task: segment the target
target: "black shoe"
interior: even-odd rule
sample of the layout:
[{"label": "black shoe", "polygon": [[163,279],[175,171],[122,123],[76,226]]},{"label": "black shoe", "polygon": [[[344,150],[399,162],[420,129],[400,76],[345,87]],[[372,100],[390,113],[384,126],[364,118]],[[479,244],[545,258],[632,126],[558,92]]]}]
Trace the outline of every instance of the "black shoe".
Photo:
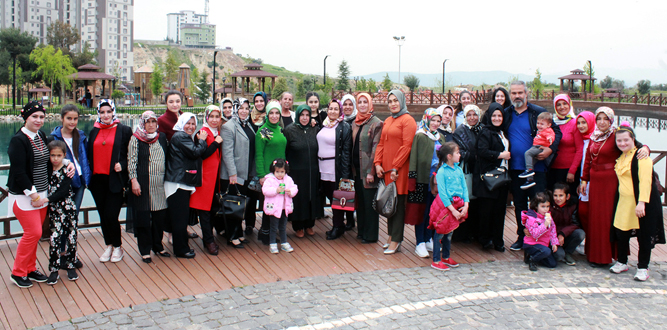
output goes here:
[{"label": "black shoe", "polygon": [[376,240],[368,240],[362,239],[361,242],[363,244],[370,244],[375,243],[378,241]]},{"label": "black shoe", "polygon": [[529,264],[530,258],[530,256],[527,251],[524,250],[524,258],[523,260],[525,264]]},{"label": "black shoe", "polygon": [[227,244],[234,247],[234,248],[238,248],[239,249],[244,248],[244,247],[243,243],[239,241],[239,243],[238,244],[234,244],[232,241],[228,241]]},{"label": "black shoe", "polygon": [[253,234],[253,229],[255,228],[251,227],[246,227],[246,230],[245,228],[244,232],[246,235],[250,235]]},{"label": "black shoe", "polygon": [[533,272],[538,270],[537,264],[532,260],[532,257],[529,262],[529,270]]},{"label": "black shoe", "polygon": [[27,277],[31,280],[37,282],[46,282],[48,278],[48,277],[37,270],[35,270],[35,271],[28,273]]},{"label": "black shoe", "polygon": [[494,249],[499,252],[505,252],[506,250],[504,246],[505,245],[498,245],[494,246]]},{"label": "black shoe", "polygon": [[20,288],[29,288],[33,286],[32,282],[30,280],[27,276],[25,277],[20,277],[12,274],[10,280],[14,283]]},{"label": "black shoe", "polygon": [[68,268],[67,273],[68,280],[72,281],[76,281],[79,277],[78,274],[75,269],[69,269]]},{"label": "black shoe", "polygon": [[83,264],[80,260],[76,260],[73,264],[75,268],[79,269],[83,268]]},{"label": "black shoe", "polygon": [[355,224],[353,223],[349,223],[345,225],[345,230],[348,231],[353,229],[354,227],[355,229]]},{"label": "black shoe", "polygon": [[182,255],[180,255],[176,254],[176,257],[183,258],[188,258],[186,259],[194,258],[195,256],[195,252],[194,250],[190,250],[190,251]]},{"label": "black shoe", "polygon": [[149,256],[147,257],[142,257],[142,261],[145,263],[150,263],[152,262],[152,258]]},{"label": "black shoe", "polygon": [[359,232],[356,237],[358,239],[362,239],[362,236]]},{"label": "black shoe", "polygon": [[262,243],[264,245],[268,246],[270,242],[269,241],[269,235],[265,233],[263,233],[260,229],[260,231],[258,234],[258,238]]},{"label": "black shoe", "polygon": [[490,241],[486,242],[488,243],[483,244],[483,249],[485,250],[489,250],[494,248],[494,246],[492,242]]},{"label": "black shoe", "polygon": [[54,285],[58,282],[59,278],[59,276],[58,272],[51,272],[51,273],[48,278],[46,282],[47,285]]},{"label": "black shoe", "polygon": [[334,240],[342,236],[345,232],[345,231],[344,227],[335,227],[329,232],[327,232],[327,236],[326,239],[329,240]]},{"label": "black shoe", "polygon": [[171,254],[165,250],[158,252],[156,252],[154,251],[155,254],[161,257],[171,257]]},{"label": "black shoe", "polygon": [[197,233],[193,232],[188,232],[188,238],[190,239],[194,239],[199,237]]},{"label": "black shoe", "polygon": [[511,245],[510,248],[511,251],[520,251],[523,247],[523,237],[519,237],[516,242]]}]

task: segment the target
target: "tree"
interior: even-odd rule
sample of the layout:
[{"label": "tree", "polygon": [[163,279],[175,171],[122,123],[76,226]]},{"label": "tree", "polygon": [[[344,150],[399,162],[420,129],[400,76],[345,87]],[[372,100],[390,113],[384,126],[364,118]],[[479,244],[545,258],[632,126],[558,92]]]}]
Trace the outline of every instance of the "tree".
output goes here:
[{"label": "tree", "polygon": [[[0,51],[9,53],[10,57],[12,60],[12,66],[15,67],[17,59],[26,55],[30,55],[34,48],[34,47],[38,40],[36,37],[32,36],[26,32],[22,32],[18,29],[14,28],[0,29]],[[15,107],[16,101],[16,96],[14,92],[13,101],[13,107]],[[9,77],[11,80],[13,77]]]},{"label": "tree", "polygon": [[176,55],[174,50],[170,50],[167,55],[164,65],[164,73],[166,82],[170,85],[176,81],[178,77],[179,64],[176,59]]},{"label": "tree", "polygon": [[366,80],[364,77],[360,77],[360,78],[357,82],[355,88],[356,91],[364,91],[364,92],[368,90],[368,88]]},{"label": "tree", "polygon": [[208,80],[208,73],[209,72],[205,71],[200,74],[200,78],[196,85],[197,89],[195,93],[198,99],[202,101],[202,103],[207,103],[208,99],[211,94],[211,84]]},{"label": "tree", "polygon": [[642,94],[646,94],[649,92],[651,85],[651,84],[650,80],[640,80],[637,84],[636,86],[639,93]]},{"label": "tree", "polygon": [[122,98],[126,95],[125,94],[123,91],[119,90],[115,90],[111,93],[111,97],[114,101],[114,103],[118,104],[117,100]]},{"label": "tree", "polygon": [[[197,67],[193,65],[191,66],[190,81],[190,86],[194,86],[200,79],[200,73]],[[206,72],[205,69],[204,72]]]},{"label": "tree", "polygon": [[60,21],[56,21],[47,27],[47,32],[46,39],[48,44],[53,46],[61,50],[65,54],[70,55],[70,47],[74,45],[80,41],[80,36],[79,31],[75,28],[66,23]]},{"label": "tree", "polygon": [[605,89],[612,88],[613,78],[607,75],[605,78],[600,81],[600,86]]},{"label": "tree", "polygon": [[373,78],[371,78],[367,81],[366,86],[367,84],[367,91],[373,92],[377,92],[377,85]]},{"label": "tree", "polygon": [[419,78],[411,74],[404,76],[404,83],[410,90],[412,92],[419,87],[420,80],[419,79]]},{"label": "tree", "polygon": [[339,90],[343,90],[346,91],[350,89],[349,78],[350,71],[349,68],[348,64],[346,60],[344,60],[340,63],[338,71],[339,73],[339,77],[338,83],[336,88]]},{"label": "tree", "polygon": [[150,88],[152,93],[156,99],[157,100],[163,89],[163,72],[160,66],[156,63],[153,69],[153,73],[151,74],[150,83]]},{"label": "tree", "polygon": [[535,73],[535,77],[532,82],[532,87],[538,96],[537,95],[537,99],[539,99],[539,92],[543,90],[543,84],[541,80],[541,73],[539,69],[540,68],[538,68]]},{"label": "tree", "polygon": [[284,77],[279,77],[276,82],[274,89],[271,92],[271,98],[277,99],[282,93],[288,91],[288,88],[287,83]]},{"label": "tree", "polygon": [[66,87],[70,87],[71,79],[67,77],[77,72],[73,67],[69,56],[64,54],[59,48],[56,52],[54,47],[50,45],[44,47],[40,47],[33,50],[30,55],[30,60],[36,64],[38,68],[32,73],[35,75],[40,73],[42,74],[42,78],[46,83],[50,84],[51,90],[54,90],[53,84],[59,82],[61,86],[60,97],[59,103],[62,104],[62,98]]},{"label": "tree", "polygon": [[612,83],[612,88],[616,89],[620,92],[622,93],[626,87],[625,88],[625,84],[624,80],[614,79]]},{"label": "tree", "polygon": [[97,64],[96,59],[98,55],[98,50],[91,52],[90,49],[90,44],[86,41],[83,46],[80,52],[76,52],[72,53],[72,61],[73,67],[77,68],[83,65],[88,64]]},{"label": "tree", "polygon": [[[587,61],[584,66],[583,69],[586,75],[591,76],[589,77],[594,77],[595,75],[594,67],[593,67],[589,64],[591,63]],[[585,88],[585,91],[588,91],[589,89],[588,85],[592,82],[590,81],[583,81],[582,87]]]},{"label": "tree", "polygon": [[389,91],[392,89],[393,85],[393,83],[389,77],[388,73],[387,72],[381,84],[382,89],[388,91]]}]

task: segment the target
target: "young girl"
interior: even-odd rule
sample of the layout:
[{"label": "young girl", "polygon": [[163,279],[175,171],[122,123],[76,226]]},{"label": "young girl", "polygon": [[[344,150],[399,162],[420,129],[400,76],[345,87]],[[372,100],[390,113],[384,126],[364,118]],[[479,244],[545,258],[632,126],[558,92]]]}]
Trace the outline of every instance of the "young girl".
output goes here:
[{"label": "young girl", "polygon": [[50,285],[55,285],[59,278],[58,271],[62,268],[67,269],[68,279],[73,282],[79,278],[75,268],[75,263],[77,243],[77,212],[75,204],[73,200],[74,194],[71,188],[72,179],[68,177],[63,162],[67,152],[67,146],[65,142],[57,140],[48,143],[49,156],[53,169],[49,180],[48,189],[48,196],[45,202],[48,203],[51,234],[50,237],[50,255],[49,266],[51,273],[46,283]]},{"label": "young girl", "polygon": [[431,225],[429,229],[436,229],[436,233],[433,239],[433,262],[431,267],[439,270],[446,271],[451,267],[457,267],[460,265],[450,257],[450,249],[453,230],[446,233],[438,233],[434,223],[440,219],[455,219],[460,223],[466,219],[468,214],[469,196],[463,172],[458,163],[461,157],[457,143],[451,142],[447,142],[442,145],[438,151],[438,155],[440,163],[436,176],[437,190],[437,197],[431,207],[430,214]]},{"label": "young girl", "polygon": [[276,240],[276,231],[279,230],[281,245],[281,250],[292,253],[293,249],[287,241],[286,232],[287,215],[293,212],[293,207],[292,198],[296,196],[298,189],[291,177],[286,174],[289,172],[289,165],[283,158],[278,158],[273,161],[269,169],[271,173],[265,176],[265,180],[262,188],[265,199],[263,207],[264,213],[270,216],[270,231],[269,235],[270,247],[270,252],[275,254],[279,252]]},{"label": "young girl", "polygon": [[[550,197],[548,193],[540,192],[535,195],[530,201],[530,209],[521,212],[521,220],[529,234],[524,237],[524,262],[528,263],[530,271],[537,271],[537,263],[540,262],[545,266],[554,269],[557,265],[556,261],[552,254],[556,252],[559,244],[556,227],[553,223],[550,211]],[[551,243],[551,249],[548,247]]]}]

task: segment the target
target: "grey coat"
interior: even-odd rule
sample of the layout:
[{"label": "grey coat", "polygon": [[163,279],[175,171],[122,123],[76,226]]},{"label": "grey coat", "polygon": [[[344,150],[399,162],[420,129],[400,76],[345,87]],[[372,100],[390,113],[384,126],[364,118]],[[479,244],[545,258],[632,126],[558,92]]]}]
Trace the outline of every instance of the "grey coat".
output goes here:
[{"label": "grey coat", "polygon": [[248,173],[249,161],[249,139],[237,119],[235,118],[221,126],[221,137],[223,138],[222,151],[222,165],[220,171],[220,179],[228,180],[230,176],[237,175],[237,180],[239,184],[243,185],[247,179],[256,175],[254,167],[252,173]]}]

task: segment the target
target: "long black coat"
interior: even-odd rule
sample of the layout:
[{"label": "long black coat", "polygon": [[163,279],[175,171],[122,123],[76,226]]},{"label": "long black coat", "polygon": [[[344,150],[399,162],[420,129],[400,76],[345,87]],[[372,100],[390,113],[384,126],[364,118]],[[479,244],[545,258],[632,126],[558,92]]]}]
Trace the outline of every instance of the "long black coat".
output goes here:
[{"label": "long black coat", "polygon": [[294,210],[289,216],[289,221],[304,221],[324,217],[322,201],[319,195],[319,184],[318,145],[316,136],[319,131],[319,127],[310,127],[302,128],[295,124],[286,127],[283,132],[287,142],[285,151],[286,159],[289,163],[290,167],[290,176],[298,187],[299,191],[297,195],[293,198]]},{"label": "long black coat", "polygon": [[[500,137],[497,132],[490,129],[485,126],[480,133],[477,139],[477,144],[476,148],[477,152],[477,162],[475,168],[478,175],[473,176],[473,188],[475,196],[485,198],[498,198],[500,193],[500,189],[493,191],[489,191],[481,180],[480,175],[501,166],[502,159],[497,159],[501,152],[505,150]],[[502,188],[507,190],[507,187]]]},{"label": "long black coat", "polygon": [[[112,149],[109,176],[109,190],[114,193],[118,193],[122,191],[123,187],[126,187],[129,180],[128,176],[127,167],[128,144],[132,135],[132,129],[125,125],[119,123],[117,126]],[[95,127],[90,131],[88,140],[87,153],[89,166],[92,171],[94,168],[94,161],[95,157],[94,152],[94,144],[97,136],[101,129]],[[116,173],[114,169],[116,163],[120,163],[122,170],[117,176],[112,173]]]}]

